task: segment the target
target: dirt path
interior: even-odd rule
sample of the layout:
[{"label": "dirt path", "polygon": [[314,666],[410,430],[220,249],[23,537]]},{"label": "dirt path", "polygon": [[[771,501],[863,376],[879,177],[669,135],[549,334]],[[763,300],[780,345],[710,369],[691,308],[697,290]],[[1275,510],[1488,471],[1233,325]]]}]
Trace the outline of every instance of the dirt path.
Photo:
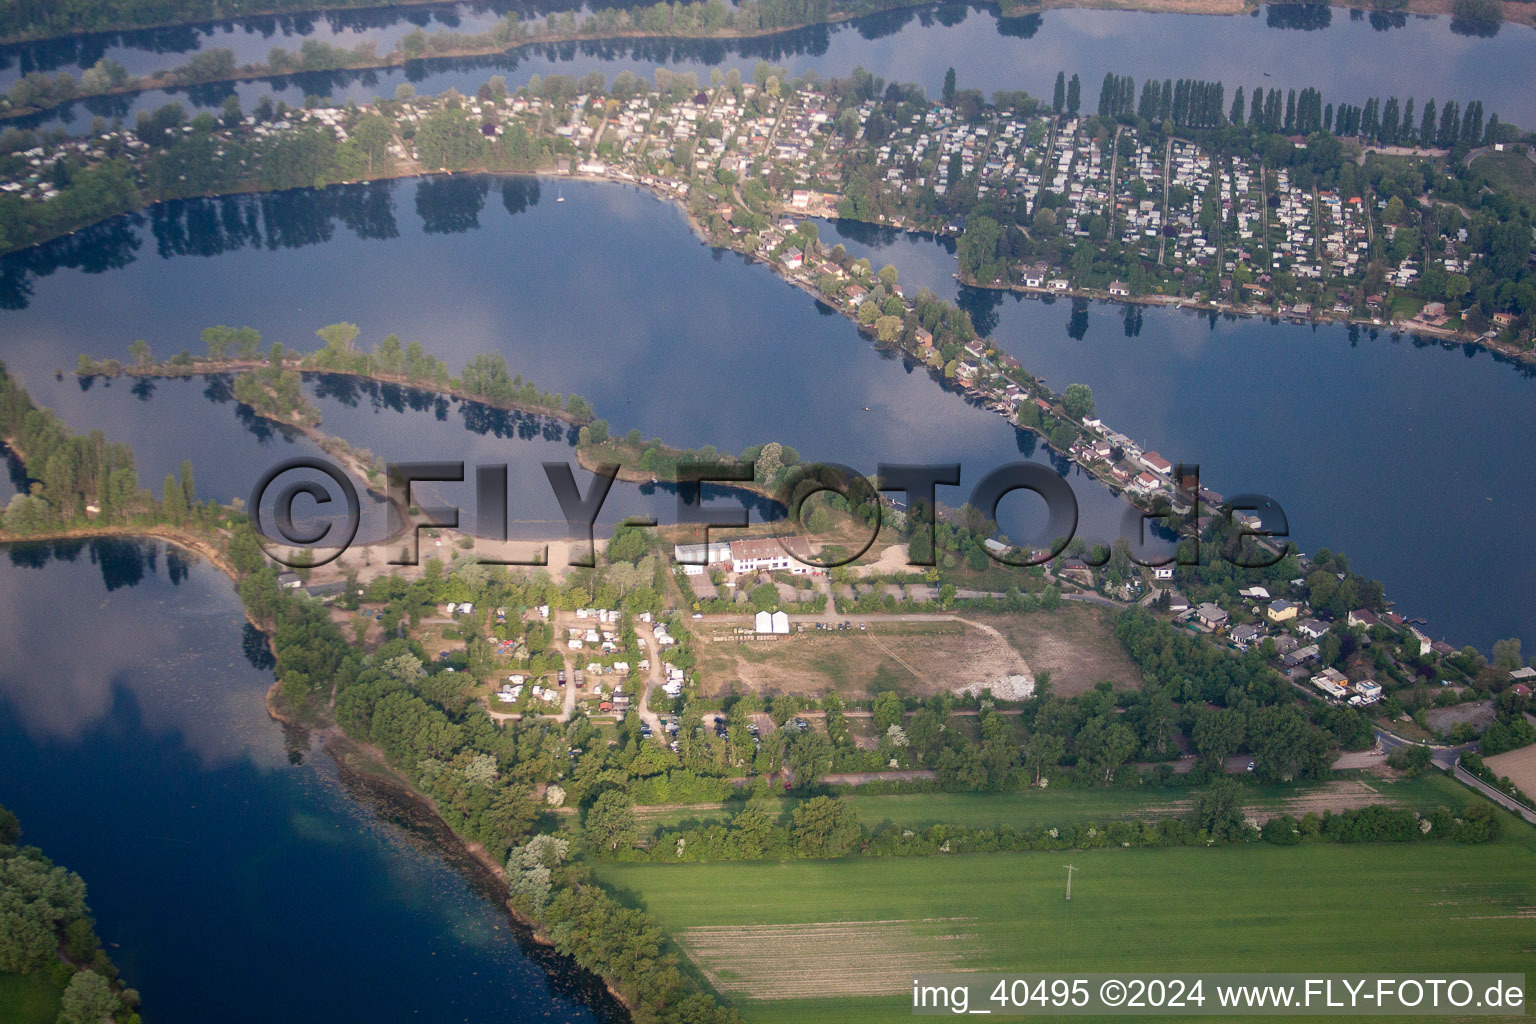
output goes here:
[{"label": "dirt path", "polygon": [[875,782],[894,781],[909,781],[935,779],[936,773],[931,770],[905,770],[901,771],[832,773],[821,776],[819,780],[828,785],[845,785],[856,786]]},{"label": "dirt path", "polygon": [[650,726],[656,741],[663,743],[667,743],[667,736],[659,716],[649,708],[649,701],[652,691],[662,685],[663,671],[660,647],[654,640],[654,624],[649,635],[640,634],[645,646],[650,664],[637,707],[637,712],[642,722]]}]

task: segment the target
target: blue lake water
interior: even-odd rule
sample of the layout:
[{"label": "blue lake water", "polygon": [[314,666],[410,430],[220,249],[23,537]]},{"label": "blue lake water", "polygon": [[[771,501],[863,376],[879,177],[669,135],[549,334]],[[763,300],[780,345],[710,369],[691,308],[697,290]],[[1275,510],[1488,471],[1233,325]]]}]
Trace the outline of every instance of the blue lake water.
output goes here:
[{"label": "blue lake water", "polygon": [[[169,205],[0,260],[0,359],[78,430],[100,429],[134,446],[145,486],[192,460],[203,497],[242,497],[267,466],[315,447],[243,412],[213,380],[81,385],[68,371],[80,352],[123,358],[137,337],[161,354],[200,347],[198,332],[211,323],[249,324],[292,347],[313,348],[317,326],[350,319],[370,345],[392,330],[460,366],[475,352],[496,351],[545,389],[583,394],[615,428],[730,452],[770,439],[869,471],[880,461],[961,461],[967,486],[992,467],[1021,457],[1049,463],[1072,480],[1087,535],[1113,536],[1124,506],[1101,487],[894,355],[877,351],[844,320],[739,257],[698,244],[677,209],[624,187],[568,184],[558,206],[528,179],[455,178]],[[30,840],[87,878],[100,932],[155,1023],[208,1020],[607,1020],[614,1010],[590,979],[518,939],[492,891],[457,867],[394,809],[369,802],[326,755],[284,735],[261,706],[272,674],[225,578],[156,544],[105,542],[0,549],[0,801],[19,813]],[[826,224],[821,237],[900,268],[904,284],[958,297],[990,338],[1056,387],[1086,382],[1107,421],[1177,460],[1196,461],[1217,491],[1262,491],[1280,500],[1303,549],[1342,549],[1437,637],[1484,646],[1511,634],[1536,644],[1536,544],[1528,531],[1536,473],[1523,445],[1535,426],[1529,371],[1471,349],[1364,333],[955,291],[952,254],[931,238]],[[1533,30],[1506,24],[1492,39],[1469,36],[1444,19],[1381,16],[1294,4],[1232,19],[1071,10],[1001,21],[992,10],[949,5],[739,43],[651,42],[534,47],[486,60],[424,62],[382,73],[301,76],[234,87],[248,108],[262,95],[372,98],[410,80],[421,90],[472,89],[497,72],[516,86],[535,74],[751,67],[760,58],[833,75],[860,66],[937,92],[946,67],[960,67],[960,85],[1048,92],[1057,69],[1080,72],[1089,104],[1105,71],[1323,90],[1331,102],[1388,94],[1482,99],[1508,121],[1536,122],[1527,72]],[[558,517],[537,463],[571,457],[570,437],[456,403],[396,407],[309,381],[328,430],[388,458],[511,462],[513,535],[542,536]],[[502,8],[450,6],[264,21],[0,49],[0,89],[28,69],[77,69],[104,54],[145,72],[211,46],[233,46],[243,61],[313,38],[348,46],[371,38],[385,50],[414,26],[481,31]],[[81,130],[95,113],[122,117],[169,100],[216,107],[225,87],[76,104],[38,121]],[[601,521],[672,508],[672,494],[618,485]],[[1013,497],[1002,510],[1009,535],[1029,538],[1039,510]],[[0,502],[16,488],[0,473]]]},{"label": "blue lake water", "polygon": [[[1025,90],[1048,100],[1057,71],[1081,75],[1084,107],[1092,110],[1105,72],[1160,78],[1198,77],[1226,82],[1228,97],[1238,88],[1319,88],[1327,102],[1361,103],[1376,96],[1479,100],[1508,123],[1536,125],[1536,92],[1519,68],[1528,66],[1536,32],[1529,26],[1503,24],[1491,38],[1468,33],[1452,19],[1350,11],[1309,4],[1273,5],[1243,16],[1178,15],[1098,10],[1057,10],[1016,18],[999,18],[995,8],[946,3],[755,39],[711,41],[664,39],[532,45],[490,57],[415,61],[399,67],[361,72],[317,72],[249,82],[83,100],[26,122],[87,131],[94,115],[125,118],[174,100],[190,108],[217,108],[233,92],[248,111],[264,94],[299,106],[309,94],[364,103],[408,83],[424,94],[453,88],[469,93],[498,73],[515,89],[535,75],[631,72],[646,77],[658,66],[697,73],[704,82],[713,68],[739,68],[747,78],[763,58],[799,73],[842,76],[861,66],[889,81],[916,82],[937,97],[947,68],[957,67],[961,88]],[[403,26],[396,22],[346,39],[376,38],[381,54],[391,49]],[[277,37],[240,48],[245,60],[263,57],[270,44],[297,49],[298,38]],[[236,35],[197,36],[195,47],[232,46]],[[160,66],[179,65],[186,58],[161,54]],[[491,20],[470,16],[464,32]]]},{"label": "blue lake water", "polygon": [[[393,331],[443,357],[456,370],[477,352],[500,351],[512,369],[551,391],[582,394],[613,427],[689,448],[710,444],[728,453],[776,439],[809,458],[842,462],[869,473],[881,462],[963,462],[967,489],[996,466],[1024,457],[1046,462],[1031,437],[936,385],[927,372],[872,346],[848,321],[735,254],[701,245],[676,207],[632,189],[606,185],[565,185],[566,204],[549,203],[534,180],[456,177],[371,187],[370,220],[348,222],[334,212],[344,188],[247,200],[263,228],[254,236],[228,234],[222,219],[196,216],[203,203],[175,204],[159,212],[147,233],[179,242],[150,248],[131,225],[100,243],[119,250],[99,275],[48,262],[47,249],[0,267],[26,282],[0,320],[5,337],[29,343],[0,345],[0,358],[23,377],[41,403],[71,408],[90,399],[70,375],[56,381],[54,367],[72,366],[81,350],[122,357],[133,338],[143,337],[160,353],[200,347],[199,331],[211,323],[248,324],[292,348],[318,347],[315,328],[341,319],[356,322],[367,346]],[[324,427],[392,462],[428,457],[470,461],[496,454],[496,439],[465,430],[461,414],[381,411],[326,402]],[[193,396],[177,415],[186,428],[236,436],[219,474],[249,474],[240,494],[288,447],[240,437],[236,412]],[[1124,505],[1097,482],[1060,462],[1073,481],[1084,532],[1100,539],[1117,536]],[[1009,537],[1045,542],[1043,504],[1021,494],[1005,498],[1002,513]],[[507,442],[508,459],[524,467],[511,484],[547,496],[547,483],[522,441]],[[89,425],[112,425],[112,434],[133,442],[144,424],[103,406]],[[188,446],[174,445],[153,457],[174,467]],[[75,237],[59,248],[73,261],[91,236]],[[210,230],[208,237],[177,233],[194,222]],[[162,436],[145,429],[146,443],[160,445]]]},{"label": "blue lake water", "polygon": [[[199,347],[198,332],[209,323],[249,324],[292,347],[317,347],[316,327],[343,319],[358,323],[366,346],[393,330],[459,367],[473,354],[493,350],[545,390],[583,394],[615,430],[731,452],[772,439],[867,472],[881,461],[962,461],[965,488],[993,467],[1020,457],[1043,459],[1028,437],[936,385],[927,372],[878,351],[846,322],[756,265],[698,243],[677,208],[622,185],[566,184],[567,203],[553,204],[536,180],[458,177],[167,207],[138,227],[127,221],[0,264],[10,309],[0,313],[0,356],[38,395],[82,427],[102,427],[136,445],[149,483],[193,457],[203,495],[244,495],[262,468],[306,445],[253,436],[233,405],[208,402],[201,382],[163,382],[146,403],[123,382],[84,393],[70,374],[54,379],[82,351],[122,357],[135,337],[164,353]],[[1438,637],[1484,647],[1509,634],[1536,642],[1535,542],[1522,525],[1536,495],[1536,470],[1520,446],[1536,422],[1530,371],[1479,351],[1358,332],[1147,310],[1129,319],[1119,306],[1043,301],[968,290],[959,295],[987,335],[1058,389],[1076,380],[1090,385],[1106,420],[1169,457],[1200,463],[1207,484],[1225,494],[1256,490],[1279,499],[1304,550],[1341,549]],[[556,515],[538,461],[569,457],[569,437],[534,442],[470,431],[463,411],[399,412],[324,398],[324,427],[390,461],[432,458],[513,462],[513,516],[532,533]],[[920,236],[825,224],[822,239],[897,265],[906,285],[957,295],[947,243]],[[1123,506],[1098,484],[1063,465],[1072,478],[1086,536],[1116,536]],[[1033,540],[1044,526],[1036,501],[1014,495],[1001,510],[1010,537]],[[666,513],[673,501],[618,488],[605,514]],[[228,202],[251,216],[203,217],[199,211]],[[965,489],[940,494],[958,505]]]},{"label": "blue lake water", "polygon": [[0,802],[19,814],[28,840],[85,877],[99,932],[129,984],[141,990],[150,1024],[218,1020],[236,1022],[377,1020],[590,1022],[615,1019],[615,1009],[594,980],[521,939],[488,884],[473,883],[419,830],[395,824],[389,807],[363,801],[326,754],[286,735],[266,714],[262,698],[272,679],[262,642],[245,627],[238,599],[223,574],[154,543],[104,542],[66,545],[18,545],[0,548]]},{"label": "blue lake water", "polygon": [[1357,569],[1383,580],[1406,614],[1426,616],[1433,637],[1488,647],[1501,636],[1536,638],[1536,606],[1521,597],[1536,588],[1536,542],[1526,525],[1536,496],[1536,470],[1523,441],[1536,426],[1536,369],[1478,348],[1350,327],[1273,324],[1260,319],[1212,318],[1197,313],[956,289],[951,243],[918,235],[825,223],[820,238],[901,270],[902,278],[961,301],[993,341],[1058,390],[1075,381],[1090,384],[1104,420],[1170,458],[1200,464],[1204,480],[1221,493],[1258,492],[1278,498],[1304,551],[1328,547],[1351,556]]}]

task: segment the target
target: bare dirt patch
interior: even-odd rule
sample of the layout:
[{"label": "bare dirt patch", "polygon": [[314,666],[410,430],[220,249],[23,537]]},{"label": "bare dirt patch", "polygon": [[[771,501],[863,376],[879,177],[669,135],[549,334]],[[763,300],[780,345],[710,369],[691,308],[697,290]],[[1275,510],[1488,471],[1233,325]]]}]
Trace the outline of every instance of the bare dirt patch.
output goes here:
[{"label": "bare dirt patch", "polygon": [[861,576],[898,574],[912,571],[912,567],[908,564],[908,546],[904,544],[891,544],[879,552],[877,557],[871,560],[868,554],[856,562],[854,571]]},{"label": "bare dirt patch", "polygon": [[1139,689],[1142,683],[1140,674],[1115,637],[1113,613],[1085,605],[1065,602],[1057,611],[1011,616],[970,616],[997,628],[1022,656],[1036,675],[1045,669],[1051,673],[1051,693],[1068,698],[1088,691],[1101,681],[1108,680],[1118,688]]},{"label": "bare dirt patch", "polygon": [[1458,722],[1467,722],[1480,733],[1493,724],[1493,702],[1489,700],[1474,700],[1463,705],[1453,705],[1448,708],[1431,708],[1424,712],[1424,721],[1432,733],[1437,735],[1452,731]]},{"label": "bare dirt patch", "polygon": [[1528,746],[1483,759],[1485,764],[1498,778],[1508,777],[1526,796],[1536,799],[1536,744]]},{"label": "bare dirt patch", "polygon": [[1430,709],[1425,712],[1425,719],[1431,731],[1438,734],[1450,731],[1455,724],[1467,721],[1480,731],[1485,729],[1493,722],[1495,715],[1494,703],[1490,700],[1486,700]]},{"label": "bare dirt patch", "polygon": [[1030,666],[1000,631],[955,620],[874,621],[864,630],[808,630],[768,642],[733,638],[727,631],[700,630],[698,662],[705,695],[723,692],[728,686],[766,694],[819,695],[834,691],[849,696],[865,696],[887,689],[919,696],[960,689],[975,683],[991,684],[1010,676],[1030,676]]},{"label": "bare dirt patch", "polygon": [[694,927],[679,933],[677,942],[717,990],[762,1000],[802,998],[811,992],[823,997],[897,994],[909,989],[913,972],[967,970],[962,964],[981,950],[978,938],[969,928],[969,918],[939,918],[933,919],[833,922],[797,924]]}]

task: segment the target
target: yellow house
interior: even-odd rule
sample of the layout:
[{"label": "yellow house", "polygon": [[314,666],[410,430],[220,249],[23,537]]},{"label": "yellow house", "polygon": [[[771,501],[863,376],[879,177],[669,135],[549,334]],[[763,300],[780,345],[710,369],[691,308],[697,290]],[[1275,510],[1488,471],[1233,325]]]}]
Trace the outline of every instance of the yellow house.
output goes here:
[{"label": "yellow house", "polygon": [[1297,605],[1283,599],[1272,601],[1267,610],[1267,617],[1271,622],[1278,623],[1294,619],[1298,613]]}]

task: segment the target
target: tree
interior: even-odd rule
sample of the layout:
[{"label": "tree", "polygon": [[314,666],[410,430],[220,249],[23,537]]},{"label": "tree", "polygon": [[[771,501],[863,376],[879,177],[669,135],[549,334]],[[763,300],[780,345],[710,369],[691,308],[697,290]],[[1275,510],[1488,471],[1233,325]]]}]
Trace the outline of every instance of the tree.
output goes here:
[{"label": "tree", "polygon": [[638,837],[639,832],[631,798],[620,789],[608,789],[599,795],[587,812],[583,826],[589,841],[600,848],[615,852],[622,846],[629,847]]},{"label": "tree", "polygon": [[1451,835],[1457,842],[1468,843],[1480,843],[1492,841],[1498,837],[1500,829],[1499,822],[1495,816],[1491,805],[1483,802],[1478,802],[1469,805],[1462,810],[1461,815],[1455,822]]},{"label": "tree", "polygon": [[1241,712],[1233,709],[1204,709],[1198,712],[1191,735],[1195,747],[1208,768],[1215,770],[1221,766],[1225,758],[1242,744],[1244,733],[1244,717]]},{"label": "tree", "polygon": [[531,838],[525,845],[512,849],[508,855],[507,868],[509,891],[514,900],[523,899],[535,911],[541,911],[548,902],[552,888],[552,870],[560,866],[567,856],[569,848],[568,841],[548,834],[541,834]]},{"label": "tree", "polygon": [[424,120],[415,139],[421,163],[426,167],[455,170],[467,167],[483,158],[486,140],[479,130],[466,119],[461,111],[443,109],[434,112]]},{"label": "tree", "polygon": [[171,473],[165,476],[162,493],[162,508],[167,519],[174,524],[180,524],[185,520],[188,510],[184,489]]},{"label": "tree", "polygon": [[1081,86],[1078,74],[1074,73],[1068,83],[1067,96],[1067,111],[1070,116],[1076,116],[1079,110],[1081,95]]},{"label": "tree", "polygon": [[1497,24],[1501,17],[1501,7],[1498,0],[1456,0],[1453,4],[1453,16],[1461,20],[1483,24]]},{"label": "tree", "polygon": [[1034,783],[1039,784],[1046,768],[1055,767],[1065,754],[1065,742],[1060,736],[1038,730],[1030,737],[1025,749],[1026,763],[1034,773]]},{"label": "tree", "polygon": [[113,1017],[120,1009],[119,999],[113,992],[107,979],[91,970],[82,970],[72,976],[62,998],[62,1011],[58,1018],[58,1024],[102,1024]]},{"label": "tree", "polygon": [[1064,110],[1066,101],[1066,81],[1064,71],[1059,71],[1054,83],[1052,105],[1053,111],[1059,114]]},{"label": "tree", "polygon": [[943,82],[942,102],[946,105],[953,104],[956,92],[957,80],[955,68],[951,66],[946,71]]},{"label": "tree", "polygon": [[1093,395],[1090,387],[1084,384],[1072,383],[1066,388],[1062,398],[1062,405],[1066,412],[1073,418],[1080,421],[1092,416],[1095,406]]},{"label": "tree", "polygon": [[862,832],[853,808],[839,800],[823,796],[810,799],[796,807],[792,815],[791,832],[796,850],[802,857],[834,858],[847,855],[856,848]]},{"label": "tree", "polygon": [[1003,262],[1001,256],[1001,245],[1004,236],[1001,225],[993,218],[982,215],[975,215],[968,220],[958,246],[958,262],[962,278],[969,278],[983,284],[997,280],[1003,273]]},{"label": "tree", "polygon": [[1103,781],[1109,781],[1116,770],[1133,755],[1137,747],[1137,741],[1134,731],[1122,723],[1110,723],[1106,717],[1101,715],[1087,722],[1078,734],[1077,743],[1080,757],[1085,759],[1098,771],[1102,771]]},{"label": "tree", "polygon": [[367,164],[367,177],[373,177],[376,163],[382,165],[388,155],[388,148],[393,140],[392,130],[384,118],[374,114],[368,114],[360,118],[351,131],[351,138],[355,141],[365,157]]},{"label": "tree", "polygon": [[904,705],[902,700],[894,691],[883,691],[875,696],[872,706],[872,719],[877,733],[886,733],[891,726],[899,726],[904,718]]},{"label": "tree", "polygon": [[151,364],[151,350],[148,342],[141,338],[132,342],[129,347],[129,352],[136,366],[140,369],[145,369]]},{"label": "tree", "polygon": [[353,344],[361,330],[354,324],[346,322],[340,322],[317,329],[316,333],[326,344],[327,348],[338,353],[351,353]]},{"label": "tree", "polygon": [[1242,837],[1244,827],[1239,784],[1229,777],[1224,776],[1214,781],[1207,789],[1196,796],[1191,815],[1192,825],[1206,832],[1212,839],[1223,842],[1234,842]]},{"label": "tree", "polygon": [[1322,778],[1331,768],[1331,749],[1327,739],[1294,708],[1270,706],[1257,709],[1250,717],[1248,727],[1249,740],[1259,777],[1268,782],[1288,782],[1303,778]]}]

